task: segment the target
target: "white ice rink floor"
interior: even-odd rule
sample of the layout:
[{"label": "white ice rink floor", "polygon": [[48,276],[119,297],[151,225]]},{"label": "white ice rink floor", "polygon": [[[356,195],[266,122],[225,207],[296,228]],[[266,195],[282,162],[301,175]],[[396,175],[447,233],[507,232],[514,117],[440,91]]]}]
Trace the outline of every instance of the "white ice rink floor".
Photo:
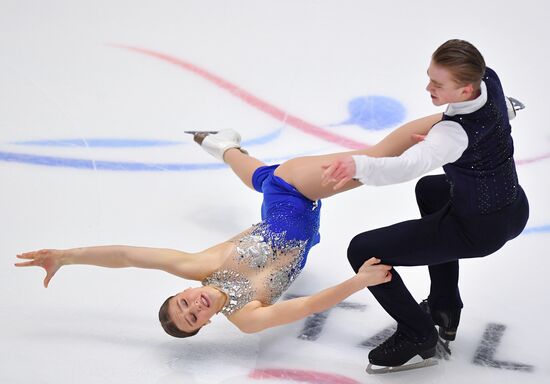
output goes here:
[{"label": "white ice rink floor", "polygon": [[[550,379],[548,310],[550,287],[547,275],[550,232],[549,186],[550,138],[547,91],[550,87],[549,7],[545,1],[378,1],[342,0],[138,1],[0,0],[0,341],[0,383],[103,383],[368,383],[547,383]],[[80,266],[62,267],[47,289],[42,288],[43,270],[13,268],[16,253],[42,248],[65,248],[94,245],[127,244],[197,251],[229,238],[259,220],[260,195],[245,188],[233,174],[202,151],[183,130],[237,128],[242,134],[247,150],[270,163],[298,155],[348,150],[361,143],[374,143],[402,122],[437,112],[424,88],[430,56],[434,49],[449,38],[468,39],[482,51],[489,66],[499,73],[507,94],[522,100],[528,107],[512,122],[519,178],[530,200],[531,216],[525,232],[489,258],[461,262],[461,291],[465,306],[451,359],[422,370],[375,376],[365,374],[368,350],[393,323],[366,289],[330,311],[287,326],[252,335],[241,334],[222,316],[189,340],[172,339],[158,326],[157,309],[165,297],[194,284],[157,271],[104,269]],[[355,233],[417,217],[413,182],[387,187],[363,187],[324,201],[321,229],[322,242],[311,250],[307,266],[287,295],[307,295],[352,276],[344,252]],[[427,297],[429,282],[426,267],[399,269],[417,300]]]}]

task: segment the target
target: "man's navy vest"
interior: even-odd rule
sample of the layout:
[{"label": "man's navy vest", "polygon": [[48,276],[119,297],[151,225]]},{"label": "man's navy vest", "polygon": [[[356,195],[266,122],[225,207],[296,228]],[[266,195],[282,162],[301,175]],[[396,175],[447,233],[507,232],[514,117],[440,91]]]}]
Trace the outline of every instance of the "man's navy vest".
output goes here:
[{"label": "man's navy vest", "polygon": [[505,98],[500,81],[496,73],[491,68],[487,68],[483,79],[487,88],[487,100],[484,106],[474,112],[467,114],[458,114],[453,116],[443,115],[443,120],[455,121],[463,127],[468,137],[468,147],[457,161],[448,164],[443,167],[451,186],[451,199],[457,212],[468,215],[487,214],[498,210],[514,201],[517,196],[519,187],[513,156],[514,151]]}]

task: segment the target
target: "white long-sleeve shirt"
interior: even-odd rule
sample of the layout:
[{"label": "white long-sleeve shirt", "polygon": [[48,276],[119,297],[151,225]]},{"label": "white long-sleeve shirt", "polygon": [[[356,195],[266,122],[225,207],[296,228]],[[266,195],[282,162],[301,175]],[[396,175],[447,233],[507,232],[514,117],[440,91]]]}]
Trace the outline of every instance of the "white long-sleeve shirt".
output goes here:
[{"label": "white long-sleeve shirt", "polygon": [[[356,166],[355,178],[365,185],[383,185],[394,184],[409,181],[444,165],[458,160],[468,146],[468,137],[461,125],[453,121],[443,120],[434,125],[426,136],[424,140],[414,145],[398,157],[390,157],[376,158],[363,155],[352,156]],[[447,115],[465,114],[474,112],[483,106],[487,100],[487,92],[486,85],[482,81],[480,96],[473,100],[449,104],[445,113]],[[516,115],[511,102],[506,98],[508,109],[508,114],[511,120]]]}]

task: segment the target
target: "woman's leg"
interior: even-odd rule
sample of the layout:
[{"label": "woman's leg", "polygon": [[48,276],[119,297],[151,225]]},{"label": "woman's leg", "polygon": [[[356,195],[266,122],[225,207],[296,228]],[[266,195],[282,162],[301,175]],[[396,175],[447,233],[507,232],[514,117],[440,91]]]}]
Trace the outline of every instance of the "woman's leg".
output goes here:
[{"label": "woman's leg", "polygon": [[244,153],[240,150],[236,148],[233,148],[226,150],[223,156],[224,162],[228,164],[236,175],[249,187],[253,189],[252,181],[252,177],[256,169],[262,166],[265,166],[266,164],[259,160],[249,155]]},{"label": "woman's leg", "polygon": [[[284,163],[274,173],[296,188],[305,196],[312,200],[316,200],[358,187],[362,184],[356,181],[350,181],[346,186],[334,192],[332,185],[321,185],[323,166],[340,157],[352,155],[366,155],[374,157],[385,157],[398,156],[417,142],[412,136],[413,134],[426,135],[434,124],[441,119],[441,114],[435,114],[405,124],[392,132],[376,145],[364,149],[339,153],[317,156],[311,156],[292,159]],[[220,149],[231,143],[232,136],[224,141],[223,137],[216,151],[215,157],[223,157],[223,161],[227,163],[246,185],[253,189],[252,176],[257,168],[266,165],[259,160],[244,153],[238,149],[238,142],[235,143],[235,148],[230,148],[221,154]],[[195,141],[201,145],[208,133],[201,135],[195,133]]]},{"label": "woman's leg", "polygon": [[248,155],[248,153],[240,148],[240,136],[235,130],[222,130],[218,132],[198,131],[190,131],[187,133],[193,133],[193,138],[205,151],[218,159],[223,161],[228,164],[237,176],[249,187],[253,189],[252,180],[252,176],[256,168],[267,165],[257,159]]},{"label": "woman's leg", "polygon": [[373,157],[388,157],[399,156],[418,141],[413,138],[413,134],[426,135],[434,124],[441,120],[441,114],[436,114],[409,122],[393,131],[381,141],[373,146],[359,150],[324,155],[301,157],[290,160],[284,163],[276,170],[275,174],[285,180],[296,188],[305,196],[312,200],[320,199],[358,187],[363,184],[356,181],[350,181],[342,188],[337,191],[333,191],[333,185],[322,186],[321,181],[324,170],[322,165],[328,165],[331,161],[345,156],[356,155],[365,155]]}]

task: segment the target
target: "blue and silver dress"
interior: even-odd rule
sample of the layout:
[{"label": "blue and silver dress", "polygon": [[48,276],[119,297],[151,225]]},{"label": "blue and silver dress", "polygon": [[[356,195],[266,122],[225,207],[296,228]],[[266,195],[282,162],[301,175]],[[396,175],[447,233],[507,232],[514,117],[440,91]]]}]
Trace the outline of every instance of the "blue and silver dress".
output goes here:
[{"label": "blue and silver dress", "polygon": [[251,301],[257,300],[267,305],[274,303],[298,276],[305,264],[310,248],[320,241],[319,229],[321,201],[312,201],[305,197],[293,186],[274,174],[278,165],[258,167],[253,176],[252,182],[255,189],[264,194],[261,212],[262,221],[231,241],[235,243],[235,250],[219,269],[202,281],[203,285],[213,286],[227,294],[228,300],[221,312],[228,317]]}]

